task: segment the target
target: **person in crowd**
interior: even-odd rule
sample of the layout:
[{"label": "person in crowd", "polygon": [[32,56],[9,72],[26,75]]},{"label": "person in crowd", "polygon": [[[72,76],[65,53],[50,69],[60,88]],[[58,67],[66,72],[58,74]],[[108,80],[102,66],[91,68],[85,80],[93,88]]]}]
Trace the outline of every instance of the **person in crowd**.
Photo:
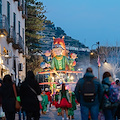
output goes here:
[{"label": "person in crowd", "polygon": [[120,119],[120,80],[118,79],[115,81],[117,86],[118,86],[119,91],[118,95],[119,99],[119,103],[115,114],[115,118]]},{"label": "person in crowd", "polygon": [[[5,113],[3,112],[2,105],[2,96],[0,94],[0,119],[3,119],[1,120],[5,119]],[[3,81],[0,79],[0,88],[2,85]]]},{"label": "person in crowd", "polygon": [[16,99],[13,87],[13,85],[15,85],[12,80],[11,76],[8,74],[4,76],[2,86],[0,88],[0,93],[2,97],[2,106],[3,110],[5,113],[6,119],[9,120],[15,120],[15,114],[16,110],[15,107]]},{"label": "person in crowd", "polygon": [[103,92],[102,86],[99,80],[93,75],[93,71],[92,68],[88,67],[86,70],[86,74],[85,72],[84,77],[79,79],[76,85],[75,90],[75,94],[78,102],[80,103],[81,115],[82,120],[88,120],[89,112],[90,112],[92,120],[98,120],[99,108],[100,103],[101,103]]},{"label": "person in crowd", "polygon": [[71,91],[69,93],[70,97],[71,105],[72,103],[72,108],[68,108],[68,116],[70,120],[71,118],[74,119],[74,110],[76,110],[76,106],[75,97],[75,93]]},{"label": "person in crowd", "polygon": [[48,101],[48,97],[45,92],[46,91],[42,90],[42,94],[41,95],[42,99],[43,99],[41,103],[42,107],[42,114],[46,114],[47,110]]},{"label": "person in crowd", "polygon": [[[17,86],[16,85],[17,95],[17,99],[19,102],[20,103],[21,103],[20,96],[20,89],[22,82],[22,80],[20,78]],[[25,112],[21,107],[20,111],[18,111],[19,116],[19,120],[21,120],[22,119],[21,115],[22,113],[23,119],[24,120],[26,119],[25,115],[26,116]]]},{"label": "person in crowd", "polygon": [[114,120],[114,117],[117,107],[118,104],[116,103],[117,102],[113,103],[110,101],[108,95],[109,97],[109,92],[110,88],[109,90],[111,84],[114,82],[114,81],[110,73],[111,72],[104,72],[103,74],[102,83],[104,95],[103,96],[102,107],[105,118],[105,120]]},{"label": "person in crowd", "polygon": [[32,120],[30,119],[34,118],[34,120],[39,120],[40,116],[40,112],[39,99],[38,101],[37,95],[40,95],[41,94],[41,90],[38,83],[37,82],[35,78],[35,76],[33,72],[34,71],[29,71],[28,70],[27,75],[25,79],[22,83],[20,89],[20,96],[22,108],[25,112],[27,117],[27,120]]},{"label": "person in crowd", "polygon": [[51,94],[48,88],[45,88],[45,93],[48,97],[48,98],[47,111],[45,112],[49,112],[50,108],[51,100],[52,102],[51,95]]},{"label": "person in crowd", "polygon": [[[59,93],[60,92],[56,91],[55,98],[55,107],[57,103],[58,101]],[[58,111],[57,115],[60,116],[61,114],[61,108],[59,108],[61,107],[57,108],[57,113]]]},{"label": "person in crowd", "polygon": [[119,94],[118,92],[119,97],[118,95],[119,99],[119,103],[117,108],[116,115],[117,119],[120,119],[120,80],[118,78],[116,81],[116,85],[117,85],[119,89]]},{"label": "person in crowd", "polygon": [[62,83],[62,89],[60,90],[58,103],[60,108],[62,109],[62,120],[64,120],[64,109],[66,113],[66,117],[68,117],[66,119],[68,120],[69,119],[68,116],[68,108],[71,108],[72,106],[70,99],[68,90],[65,89],[65,85],[66,84]]}]

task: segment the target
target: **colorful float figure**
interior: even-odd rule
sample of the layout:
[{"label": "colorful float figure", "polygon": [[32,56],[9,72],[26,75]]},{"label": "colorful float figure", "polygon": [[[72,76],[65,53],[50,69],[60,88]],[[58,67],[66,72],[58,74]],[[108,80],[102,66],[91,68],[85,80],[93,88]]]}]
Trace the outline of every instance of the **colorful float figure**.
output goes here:
[{"label": "colorful float figure", "polygon": [[[51,52],[50,51],[46,51],[45,56],[48,57],[49,57],[50,61],[44,62],[43,61],[40,65],[43,69],[43,70],[41,73],[40,71],[39,74],[50,74],[50,82],[49,80],[50,84],[51,82],[50,87],[52,91],[52,93],[56,91],[53,90],[56,89],[56,85],[52,83],[55,82],[59,84],[66,83],[68,83],[70,76],[71,72],[72,74],[75,73],[81,73],[81,71],[75,71],[74,67],[76,64],[76,63],[75,59],[77,58],[77,54],[73,53],[70,54],[70,58],[68,55],[68,51],[69,52],[66,48],[64,40],[64,36],[63,35],[62,39],[58,38],[54,38],[53,36],[53,44]],[[45,69],[46,69],[47,67],[47,71],[45,70],[44,70]]]}]

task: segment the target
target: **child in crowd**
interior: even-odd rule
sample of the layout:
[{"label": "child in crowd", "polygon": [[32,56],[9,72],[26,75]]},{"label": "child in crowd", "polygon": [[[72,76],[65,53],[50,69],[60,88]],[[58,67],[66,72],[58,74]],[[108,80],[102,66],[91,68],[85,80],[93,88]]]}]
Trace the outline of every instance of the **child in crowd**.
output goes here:
[{"label": "child in crowd", "polygon": [[64,110],[66,114],[67,119],[66,117],[67,120],[69,119],[68,116],[68,108],[71,108],[72,106],[71,102],[69,98],[69,94],[68,90],[65,89],[65,85],[66,84],[62,83],[62,89],[60,91],[58,101],[59,106],[62,110],[62,120],[64,120]]},{"label": "child in crowd", "polygon": [[71,108],[68,108],[68,116],[70,120],[71,118],[74,119],[74,110],[76,110],[76,106],[75,97],[75,93],[71,91],[69,92],[70,98],[70,99],[72,106]]},{"label": "child in crowd", "polygon": [[[57,91],[55,95],[55,104],[58,102],[59,92]],[[61,114],[61,108],[57,108],[58,113],[57,114],[59,117]]]},{"label": "child in crowd", "polygon": [[46,114],[48,102],[48,96],[46,95],[44,90],[42,90],[41,96],[43,100],[42,101],[41,103],[42,107],[42,114]]}]

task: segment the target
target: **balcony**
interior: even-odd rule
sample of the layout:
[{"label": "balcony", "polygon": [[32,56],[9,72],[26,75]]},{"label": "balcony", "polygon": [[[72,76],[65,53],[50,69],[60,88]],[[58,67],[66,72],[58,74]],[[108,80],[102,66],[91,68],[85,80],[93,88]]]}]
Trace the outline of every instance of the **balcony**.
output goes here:
[{"label": "balcony", "polygon": [[19,53],[24,53],[24,42],[22,38],[18,32],[17,37],[19,46],[19,50],[18,48]]},{"label": "balcony", "polygon": [[16,38],[16,34],[14,29],[12,25],[9,31],[10,31],[10,32],[7,38],[7,42],[9,43],[13,43],[14,42]]},{"label": "balcony", "polygon": [[19,0],[18,3],[18,9],[19,11],[23,11],[23,7],[22,0]]},{"label": "balcony", "polygon": [[[19,49],[20,48],[19,45],[19,39],[16,37],[15,38],[14,40],[13,38],[13,44],[12,45],[14,49]],[[17,36],[16,34],[15,32],[15,36]]]},{"label": "balcony", "polygon": [[1,15],[0,18],[0,34],[4,36],[7,36],[9,32],[9,28],[8,25],[9,27],[7,17],[5,15]]}]

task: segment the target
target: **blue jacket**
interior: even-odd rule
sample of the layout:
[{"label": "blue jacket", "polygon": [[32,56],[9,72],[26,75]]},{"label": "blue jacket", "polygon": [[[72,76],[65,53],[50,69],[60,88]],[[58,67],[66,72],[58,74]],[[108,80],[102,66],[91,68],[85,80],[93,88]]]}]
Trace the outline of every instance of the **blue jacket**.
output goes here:
[{"label": "blue jacket", "polygon": [[90,107],[101,103],[103,92],[102,85],[97,78],[95,78],[93,74],[88,72],[89,73],[85,73],[84,77],[88,80],[94,79],[93,80],[93,81],[95,85],[95,89],[96,93],[95,100],[94,102],[89,102],[89,103],[84,101],[83,98],[83,97],[82,93],[81,93],[84,81],[84,79],[83,78],[79,79],[76,85],[75,90],[75,94],[78,101],[81,105],[88,107]]}]

